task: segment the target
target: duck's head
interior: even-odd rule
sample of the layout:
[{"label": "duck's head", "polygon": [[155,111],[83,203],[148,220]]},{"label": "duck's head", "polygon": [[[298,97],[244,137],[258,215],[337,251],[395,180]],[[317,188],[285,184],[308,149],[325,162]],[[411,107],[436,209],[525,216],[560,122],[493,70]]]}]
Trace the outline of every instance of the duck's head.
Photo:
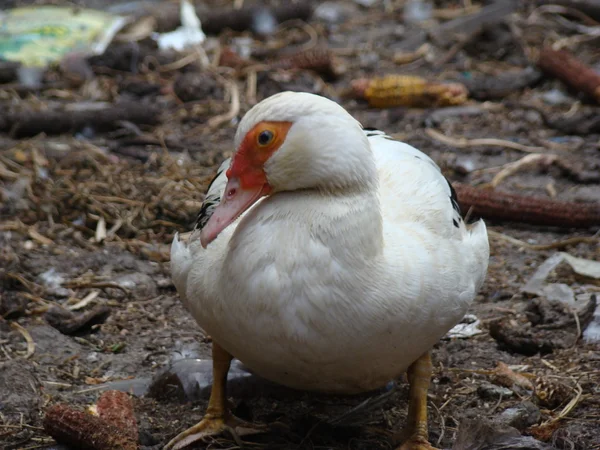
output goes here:
[{"label": "duck's head", "polygon": [[249,110],[240,123],[235,136],[235,152],[230,166],[226,173],[228,181],[220,203],[201,232],[201,243],[204,248],[245,211],[262,197],[278,192],[305,189],[312,189],[331,192],[356,187],[369,187],[376,184],[375,167],[368,142],[360,124],[338,104],[321,96],[307,93],[284,92],[265,99]]}]

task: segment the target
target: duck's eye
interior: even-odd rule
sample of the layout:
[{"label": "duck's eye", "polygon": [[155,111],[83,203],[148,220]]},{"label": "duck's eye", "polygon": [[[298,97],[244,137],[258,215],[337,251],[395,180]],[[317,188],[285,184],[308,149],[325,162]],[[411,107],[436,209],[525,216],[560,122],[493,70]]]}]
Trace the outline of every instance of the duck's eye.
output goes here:
[{"label": "duck's eye", "polygon": [[263,130],[265,131],[260,132],[257,138],[257,141],[260,146],[264,146],[268,145],[273,141],[274,137],[274,133],[268,130]]}]

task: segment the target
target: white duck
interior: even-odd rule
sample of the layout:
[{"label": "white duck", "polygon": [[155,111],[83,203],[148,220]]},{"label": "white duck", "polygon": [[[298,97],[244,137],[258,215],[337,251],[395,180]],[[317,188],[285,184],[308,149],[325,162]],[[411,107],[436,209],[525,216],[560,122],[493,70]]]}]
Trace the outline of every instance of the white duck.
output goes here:
[{"label": "white duck", "polygon": [[233,417],[227,410],[225,398],[226,377],[232,357],[236,357],[261,377],[298,389],[351,394],[378,388],[407,371],[410,384],[408,422],[403,450],[432,449],[427,440],[427,391],[431,374],[430,348],[453,326],[460,321],[483,282],[487,270],[489,250],[486,228],[481,220],[469,229],[461,219],[455,193],[434,162],[425,154],[378,131],[366,130],[337,103],[313,94],[285,92],[261,101],[244,116],[236,132],[234,159],[225,161],[208,191],[198,222],[200,240],[194,232],[187,243],[175,238],[171,250],[172,277],[181,298],[201,327],[212,336],[215,381],[206,416],[200,423],[177,436],[164,448],[177,449],[232,426],[240,431],[258,428]]}]

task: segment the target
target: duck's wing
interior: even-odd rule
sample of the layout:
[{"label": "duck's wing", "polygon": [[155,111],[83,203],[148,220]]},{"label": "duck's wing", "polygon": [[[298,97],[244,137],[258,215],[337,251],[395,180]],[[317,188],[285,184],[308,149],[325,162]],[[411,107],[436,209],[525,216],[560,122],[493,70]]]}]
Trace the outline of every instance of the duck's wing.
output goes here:
[{"label": "duck's wing", "polygon": [[208,186],[207,192],[194,226],[194,230],[190,233],[186,233],[182,235],[176,234],[172,243],[171,250],[171,273],[173,282],[183,301],[187,303],[186,296],[188,276],[191,267],[197,253],[202,250],[197,237],[199,232],[205,225],[219,203],[223,194],[227,181],[226,171],[231,161],[229,157],[221,165],[217,171],[216,175]]},{"label": "duck's wing", "polygon": [[231,158],[227,158],[221,165],[217,171],[216,175],[208,186],[206,195],[195,223],[194,230],[201,230],[209,220],[216,207],[220,202],[227,183],[226,169],[229,168],[231,162]]},{"label": "duck's wing", "polygon": [[460,255],[462,267],[456,268],[458,276],[472,277],[477,288],[483,283],[489,259],[489,246],[487,232],[484,222],[480,220],[471,226],[466,225],[461,215],[457,194],[434,161],[422,152],[407,144],[393,139],[381,131],[365,130],[375,157],[379,175],[379,195],[385,228],[390,230],[401,229],[410,235],[422,241],[422,246],[428,252],[443,252]]},{"label": "duck's wing", "polygon": [[442,174],[440,169],[430,157],[412,146],[392,138],[381,131],[370,129],[365,130],[375,157],[379,175],[380,198],[384,220],[395,222],[415,222],[443,237],[461,238],[466,230],[459,206],[457,195],[451,184]]}]

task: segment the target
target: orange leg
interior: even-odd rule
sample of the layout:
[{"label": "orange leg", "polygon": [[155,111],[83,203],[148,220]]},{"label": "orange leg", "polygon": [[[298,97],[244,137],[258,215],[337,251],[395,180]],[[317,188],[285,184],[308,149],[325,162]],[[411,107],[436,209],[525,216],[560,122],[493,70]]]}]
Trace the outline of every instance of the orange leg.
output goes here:
[{"label": "orange leg", "polygon": [[218,435],[228,430],[238,442],[240,436],[260,433],[267,430],[266,426],[252,424],[241,420],[232,415],[227,407],[226,393],[227,375],[231,364],[232,356],[221,347],[213,341],[212,351],[213,363],[213,384],[207,410],[202,420],[194,426],[184,431],[171,440],[164,448],[164,450],[179,450],[207,437]]},{"label": "orange leg", "polygon": [[427,412],[427,393],[430,385],[432,370],[432,366],[430,353],[428,352],[414,362],[408,369],[407,374],[409,385],[409,404],[406,429],[404,434],[407,438],[397,450],[437,450],[429,444],[428,437]]}]

